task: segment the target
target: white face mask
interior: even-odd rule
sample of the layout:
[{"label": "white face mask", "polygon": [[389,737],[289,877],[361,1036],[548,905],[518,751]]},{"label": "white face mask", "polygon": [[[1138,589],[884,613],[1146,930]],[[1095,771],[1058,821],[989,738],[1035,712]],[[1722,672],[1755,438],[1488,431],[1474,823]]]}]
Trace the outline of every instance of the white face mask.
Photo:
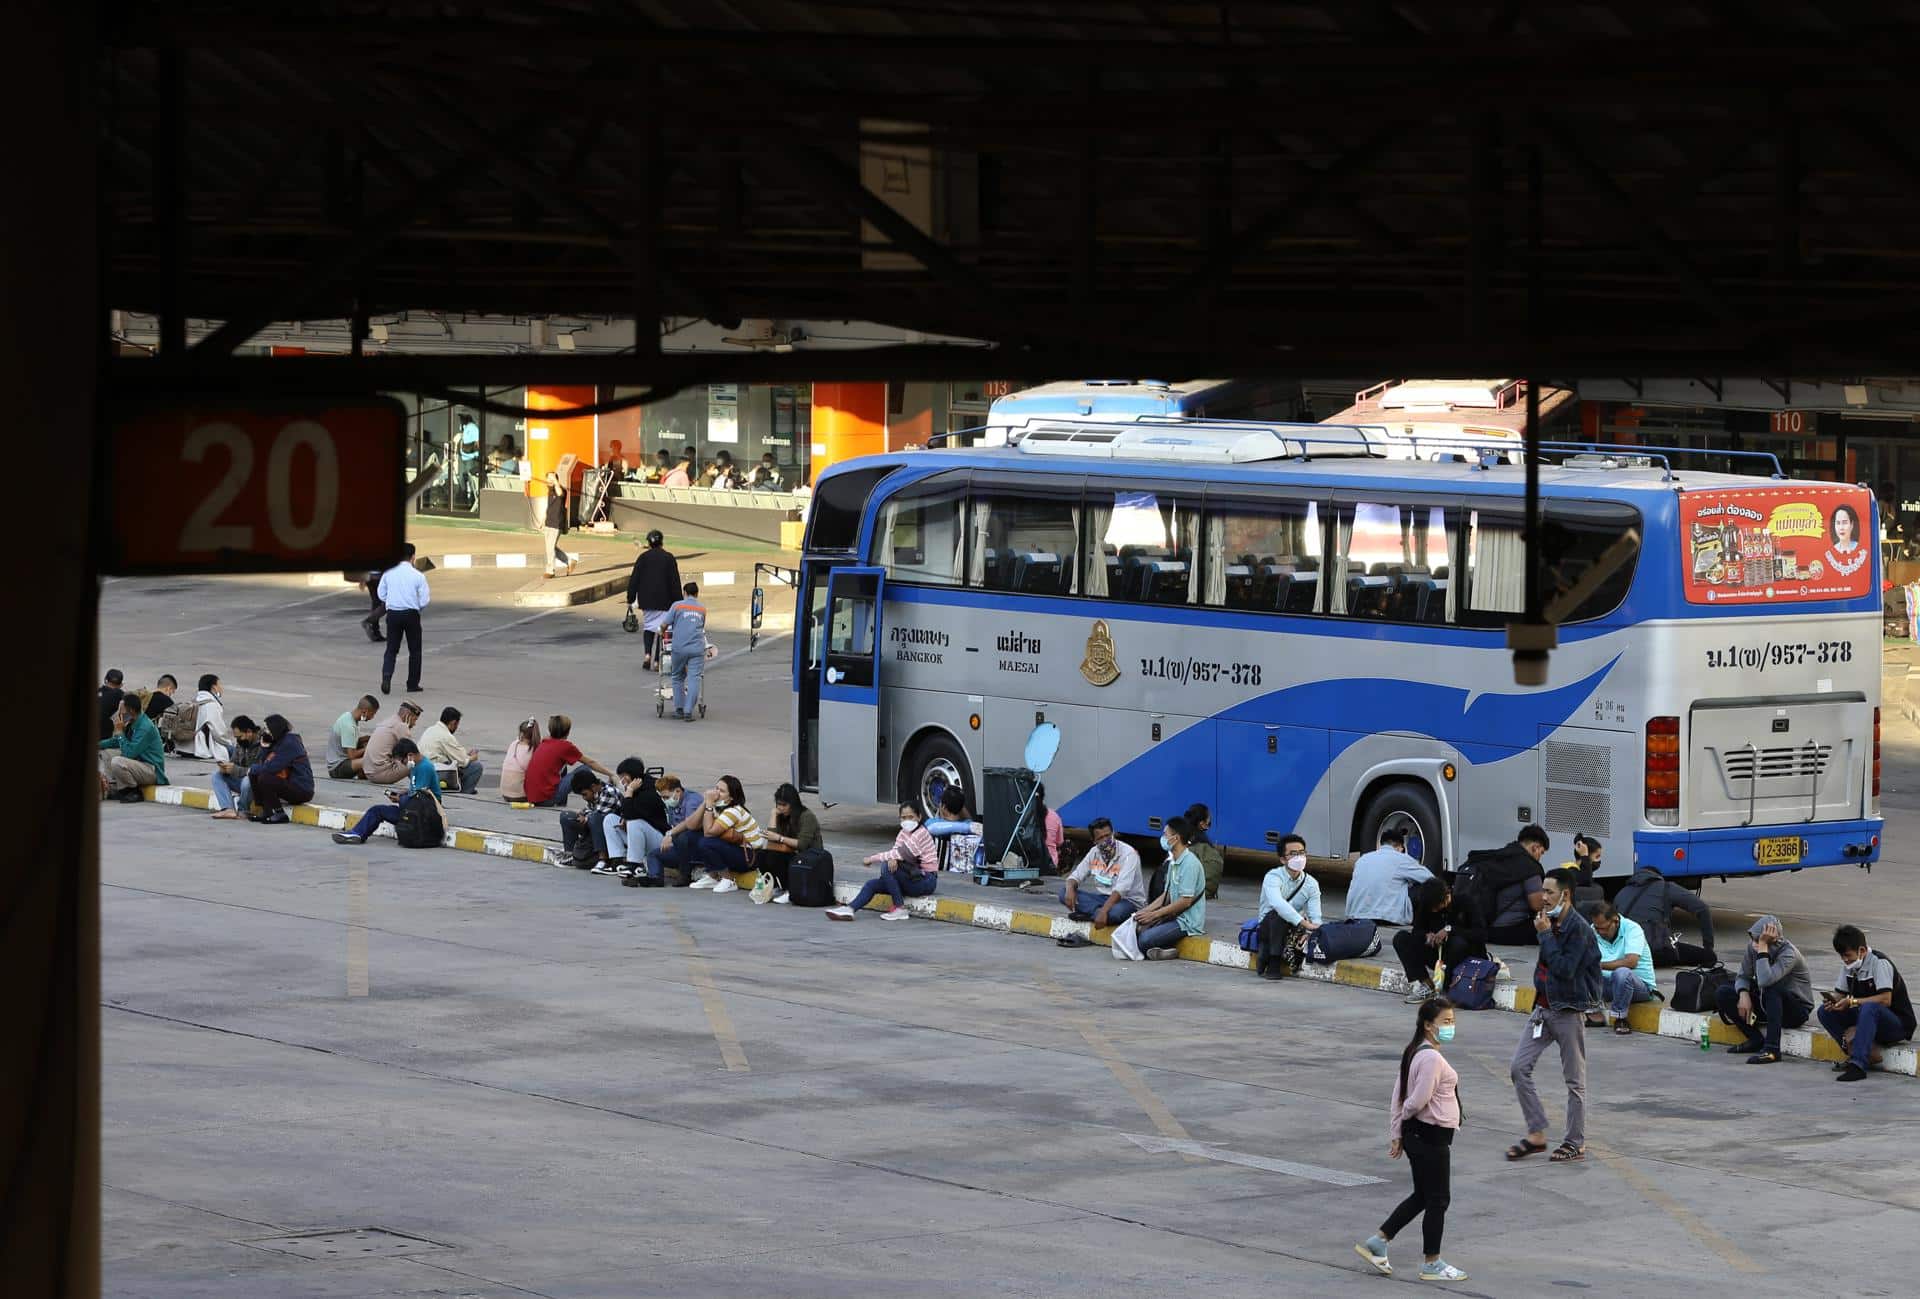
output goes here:
[{"label": "white face mask", "polygon": [[667,809],[672,810],[677,809],[680,805],[682,800],[682,796],[678,791],[666,797],[663,801],[664,805]]},{"label": "white face mask", "polygon": [[1861,959],[1848,962],[1843,962],[1843,968],[1846,974],[1850,976],[1857,974],[1861,969],[1865,963],[1866,957],[1863,956]]},{"label": "white face mask", "polygon": [[1286,858],[1285,864],[1289,871],[1298,874],[1305,871],[1307,864],[1307,859],[1304,855],[1296,854]]},{"label": "white face mask", "polygon": [[909,833],[918,827],[919,823],[915,820],[906,818],[902,818],[900,822],[900,827],[902,832]]}]

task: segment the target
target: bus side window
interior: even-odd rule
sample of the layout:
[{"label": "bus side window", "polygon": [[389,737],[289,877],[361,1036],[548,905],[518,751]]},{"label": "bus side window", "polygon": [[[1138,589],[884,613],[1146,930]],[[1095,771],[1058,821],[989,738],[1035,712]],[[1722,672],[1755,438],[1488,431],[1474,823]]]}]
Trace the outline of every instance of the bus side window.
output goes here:
[{"label": "bus side window", "polygon": [[890,580],[936,585],[960,585],[964,570],[964,494],[952,490],[935,495],[892,499],[885,503],[875,534],[873,563],[886,569]]},{"label": "bus side window", "polygon": [[1469,513],[1469,544],[1467,564],[1467,600],[1460,619],[1463,624],[1478,626],[1502,626],[1509,620],[1507,615],[1525,612],[1525,547],[1522,517],[1476,510]]},{"label": "bus side window", "polygon": [[1100,563],[1089,562],[1085,594],[1136,602],[1162,604],[1192,604],[1200,602],[1196,574],[1200,558],[1200,513],[1197,502],[1182,500],[1136,489],[1124,489],[1090,496],[1088,507],[1088,550],[1100,547]]},{"label": "bus side window", "polygon": [[1311,501],[1217,501],[1209,506],[1205,528],[1205,603],[1210,607],[1259,612],[1312,612],[1317,609],[1321,534],[1318,505]]},{"label": "bus side window", "polygon": [[987,589],[1050,595],[1076,594],[1079,570],[1079,507],[1077,498],[1069,499],[984,494],[973,497],[968,535],[968,571],[970,584]]},{"label": "bus side window", "polygon": [[1329,587],[1330,612],[1399,623],[1442,624],[1452,620],[1456,600],[1451,579],[1452,535],[1450,512],[1445,506],[1427,503],[1358,502],[1338,507],[1335,564]]}]

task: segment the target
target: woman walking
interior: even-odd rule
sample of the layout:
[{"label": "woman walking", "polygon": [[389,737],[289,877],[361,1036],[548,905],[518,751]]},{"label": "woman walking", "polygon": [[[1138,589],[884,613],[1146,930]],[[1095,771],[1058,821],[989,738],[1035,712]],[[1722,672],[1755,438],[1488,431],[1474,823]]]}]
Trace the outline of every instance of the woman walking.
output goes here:
[{"label": "woman walking", "polygon": [[1397,1206],[1375,1234],[1355,1246],[1355,1251],[1382,1275],[1393,1275],[1387,1253],[1390,1240],[1416,1216],[1422,1216],[1424,1261],[1418,1274],[1421,1281],[1467,1281],[1467,1274],[1444,1261],[1440,1254],[1445,1215],[1450,1199],[1450,1147],[1461,1120],[1457,1075],[1440,1048],[1455,1034],[1455,1010],[1445,997],[1435,997],[1420,1005],[1413,1037],[1403,1053],[1391,1102],[1389,1155],[1393,1158],[1408,1157],[1414,1191]]}]

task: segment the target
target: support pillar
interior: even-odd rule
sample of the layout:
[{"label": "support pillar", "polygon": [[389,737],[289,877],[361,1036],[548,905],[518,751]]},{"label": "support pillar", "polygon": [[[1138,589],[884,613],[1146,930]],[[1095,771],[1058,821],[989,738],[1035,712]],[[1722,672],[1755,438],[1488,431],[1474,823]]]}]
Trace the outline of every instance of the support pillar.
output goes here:
[{"label": "support pillar", "polygon": [[[581,467],[598,463],[595,417],[551,418],[535,413],[526,417],[526,450],[531,472],[528,494],[544,508],[546,474],[555,469],[568,452],[576,456]],[[528,387],[525,405],[533,412],[563,410],[594,403],[596,390],[590,386]],[[570,488],[577,490],[581,474],[576,470]]]},{"label": "support pillar", "polygon": [[862,456],[886,451],[886,383],[860,383],[816,383],[813,387],[813,440],[824,448],[824,453],[813,458],[812,471],[816,481],[821,471],[834,464]]},{"label": "support pillar", "polygon": [[23,0],[6,21],[14,64],[0,84],[0,112],[33,128],[17,132],[11,161],[50,201],[0,203],[0,299],[21,308],[0,315],[0,389],[8,393],[10,422],[58,451],[27,492],[35,537],[8,565],[11,604],[32,645],[34,687],[17,696],[19,731],[48,738],[52,754],[13,744],[0,757],[0,778],[29,814],[0,849],[0,983],[7,991],[0,1032],[0,1289],[10,1295],[91,1299],[99,1290],[99,1049],[100,1023],[98,810],[95,780],[97,652],[97,521],[90,498],[96,448],[95,404],[106,332],[97,279],[97,5]]}]

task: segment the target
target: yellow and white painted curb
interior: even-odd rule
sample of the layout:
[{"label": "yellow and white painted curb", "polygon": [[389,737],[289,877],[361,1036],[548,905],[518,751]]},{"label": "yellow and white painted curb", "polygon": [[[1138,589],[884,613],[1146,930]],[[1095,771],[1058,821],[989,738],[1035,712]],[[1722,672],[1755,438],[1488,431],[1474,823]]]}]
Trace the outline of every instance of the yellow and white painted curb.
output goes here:
[{"label": "yellow and white painted curb", "polygon": [[[1055,940],[1077,934],[1102,947],[1110,946],[1111,930],[1068,919],[1064,914],[935,896],[906,899],[905,907],[913,917]],[[1635,1031],[1698,1044],[1704,1024],[1714,1045],[1734,1045],[1743,1036],[1715,1016],[1676,1011],[1658,1002],[1632,1006],[1628,1021]],[[554,866],[564,865],[550,842],[493,832],[448,828],[443,846],[463,851]],[[1403,996],[1409,985],[1400,969],[1349,959],[1329,965],[1307,962],[1299,976],[1315,981]],[[1252,972],[1252,956],[1235,943],[1190,936],[1177,947],[1180,960]],[[1822,1030],[1803,1028],[1783,1031],[1782,1055],[1835,1063],[1845,1058],[1838,1044]],[[288,808],[293,823],[331,831],[343,830],[358,819],[358,811],[307,804]],[[213,807],[210,789],[172,785],[142,789],[145,799],[162,804],[205,810]],[[1503,979],[1494,989],[1497,1009],[1527,1014],[1534,1008],[1532,984]],[[1910,1043],[1883,1048],[1881,1072],[1909,1076],[1920,1072],[1920,1050]],[[859,884],[844,882],[835,884],[836,900],[847,905],[858,891]],[[751,889],[755,876],[739,877],[741,889]],[[393,837],[391,826],[378,827],[376,836]],[[878,897],[869,906],[883,909],[887,899]]]}]

